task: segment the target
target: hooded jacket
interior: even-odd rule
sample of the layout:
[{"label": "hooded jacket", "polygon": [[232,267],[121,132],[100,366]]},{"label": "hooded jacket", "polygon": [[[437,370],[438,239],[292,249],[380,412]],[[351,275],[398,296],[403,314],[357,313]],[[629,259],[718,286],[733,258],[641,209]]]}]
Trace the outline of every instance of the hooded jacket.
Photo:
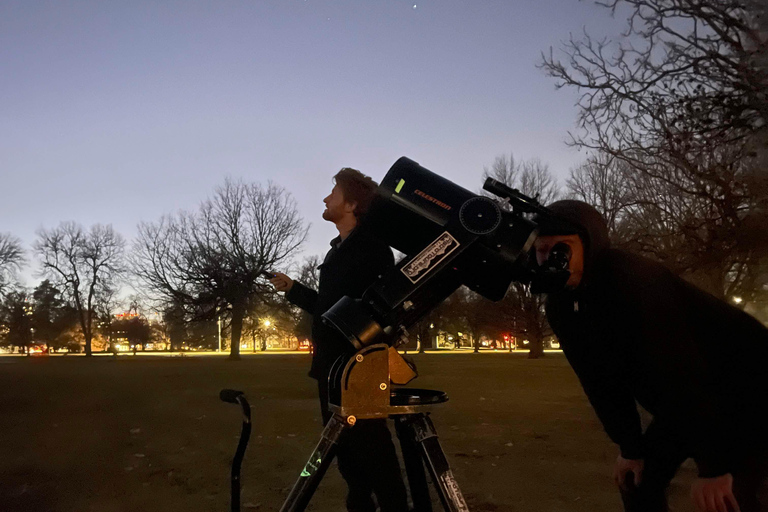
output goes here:
[{"label": "hooded jacket", "polygon": [[645,450],[637,403],[653,415],[654,421],[682,443],[697,463],[701,477],[712,477],[730,472],[759,445],[764,453],[765,441],[761,417],[768,402],[768,329],[751,316],[682,280],[660,264],[643,257],[611,248],[604,220],[593,207],[578,201],[559,201],[549,208],[576,225],[585,247],[584,275],[578,288],[548,295],[546,305],[547,317],[601,422],[610,438],[619,445],[623,456],[629,459],[643,458]]}]

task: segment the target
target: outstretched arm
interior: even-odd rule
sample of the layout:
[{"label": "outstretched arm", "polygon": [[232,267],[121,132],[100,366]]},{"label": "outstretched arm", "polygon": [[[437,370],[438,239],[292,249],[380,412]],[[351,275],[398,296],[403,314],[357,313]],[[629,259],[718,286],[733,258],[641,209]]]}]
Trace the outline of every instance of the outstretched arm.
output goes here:
[{"label": "outstretched arm", "polygon": [[270,280],[277,290],[286,292],[286,299],[311,314],[314,314],[318,295],[316,291],[306,286],[299,282],[293,280],[285,274],[277,272]]}]

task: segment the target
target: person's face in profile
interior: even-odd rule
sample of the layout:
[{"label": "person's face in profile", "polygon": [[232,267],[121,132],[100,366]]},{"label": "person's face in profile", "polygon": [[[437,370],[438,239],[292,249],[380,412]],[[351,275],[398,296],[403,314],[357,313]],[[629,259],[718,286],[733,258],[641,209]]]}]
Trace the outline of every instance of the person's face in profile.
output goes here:
[{"label": "person's face in profile", "polygon": [[347,215],[353,214],[355,206],[355,204],[347,202],[344,197],[342,190],[338,185],[334,185],[333,189],[329,195],[323,199],[326,208],[323,212],[322,216],[324,220],[335,223],[337,223]]}]

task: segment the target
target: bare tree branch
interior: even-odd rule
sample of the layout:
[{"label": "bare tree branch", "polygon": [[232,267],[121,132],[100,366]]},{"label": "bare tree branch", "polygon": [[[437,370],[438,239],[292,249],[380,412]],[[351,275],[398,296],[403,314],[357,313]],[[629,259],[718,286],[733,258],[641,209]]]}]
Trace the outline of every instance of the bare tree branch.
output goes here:
[{"label": "bare tree branch", "polygon": [[[570,192],[608,208],[613,230],[634,247],[663,261],[722,298],[734,293],[754,300],[761,291],[756,279],[743,279],[758,272],[765,257],[765,236],[745,237],[738,235],[768,221],[765,162],[768,145],[768,31],[758,25],[767,12],[764,2],[748,0],[608,0],[602,4],[614,14],[628,7],[627,30],[620,41],[594,40],[587,33],[580,39],[572,39],[563,47],[564,60],[557,59],[553,50],[543,57],[541,67],[556,80],[557,87],[575,87],[581,94],[578,104],[579,133],[571,134],[571,143],[595,152],[587,167],[571,172]],[[607,187],[600,196],[599,169]],[[593,190],[583,188],[588,181]]]},{"label": "bare tree branch", "polygon": [[0,298],[5,292],[6,288],[10,286],[16,279],[16,274],[23,266],[25,262],[24,251],[20,240],[7,233],[0,233]]}]

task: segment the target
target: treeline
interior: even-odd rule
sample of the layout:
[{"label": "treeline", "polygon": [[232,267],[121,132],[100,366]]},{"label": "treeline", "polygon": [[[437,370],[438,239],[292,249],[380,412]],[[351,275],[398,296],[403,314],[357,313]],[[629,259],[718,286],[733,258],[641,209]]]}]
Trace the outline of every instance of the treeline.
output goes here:
[{"label": "treeline", "polygon": [[[52,229],[41,229],[31,250],[40,265],[40,273],[48,279],[30,293],[13,282],[14,274],[26,261],[19,240],[4,234],[1,240],[3,278],[2,343],[23,348],[35,341],[43,341],[51,348],[73,345],[71,334],[74,325],[87,355],[92,354],[95,340],[101,349],[114,349],[114,339],[129,339],[134,346],[160,340],[170,349],[179,348],[193,338],[199,338],[195,346],[210,346],[210,322],[223,332],[232,357],[237,358],[243,332],[255,337],[268,317],[270,332],[295,331],[300,318],[297,312],[282,300],[260,273],[268,269],[289,267],[305,239],[307,228],[288,192],[272,183],[266,187],[227,179],[197,210],[164,216],[156,222],[142,223],[130,249],[121,235],[110,226],[94,225],[89,230],[73,222],[65,222]],[[118,302],[118,292],[128,287],[138,291],[129,308]],[[36,317],[50,318],[48,333],[44,339]],[[122,321],[114,316],[120,309],[131,312]],[[149,312],[155,312],[155,322],[148,321]]]},{"label": "treeline", "polygon": [[[546,165],[537,160],[517,161],[511,156],[500,156],[483,172],[547,203],[566,196],[581,199],[597,207],[607,219],[614,245],[650,256],[715,295],[767,321],[768,287],[768,34],[766,4],[757,0],[700,0],[671,3],[665,0],[612,0],[605,3],[608,11],[629,16],[625,37],[617,41],[597,40],[586,35],[542,56],[540,68],[555,79],[557,86],[579,91],[577,126],[568,143],[586,152],[586,161],[571,170],[565,184],[558,184]],[[198,210],[171,215],[140,226],[139,235],[128,252],[123,239],[108,226],[94,226],[88,230],[69,222],[39,233],[33,250],[50,285],[56,288],[76,321],[88,354],[99,327],[99,310],[110,310],[118,286],[128,283],[145,292],[168,325],[191,325],[196,321],[224,320],[235,358],[244,332],[265,316],[280,318],[282,327],[296,330],[301,318],[258,275],[263,269],[288,268],[299,252],[308,230],[288,192],[279,187],[227,181]],[[417,326],[411,335],[429,341],[435,331],[470,333],[475,340],[510,335],[530,340],[532,358],[541,354],[544,338],[551,334],[543,315],[542,298],[531,294],[526,285],[515,282],[502,302],[490,304],[462,289]],[[24,301],[24,292],[13,287],[13,275],[25,261],[19,240],[4,234],[0,238],[0,287],[4,296],[3,343],[12,339],[8,300]],[[311,280],[313,264],[307,264],[302,278]]]}]

